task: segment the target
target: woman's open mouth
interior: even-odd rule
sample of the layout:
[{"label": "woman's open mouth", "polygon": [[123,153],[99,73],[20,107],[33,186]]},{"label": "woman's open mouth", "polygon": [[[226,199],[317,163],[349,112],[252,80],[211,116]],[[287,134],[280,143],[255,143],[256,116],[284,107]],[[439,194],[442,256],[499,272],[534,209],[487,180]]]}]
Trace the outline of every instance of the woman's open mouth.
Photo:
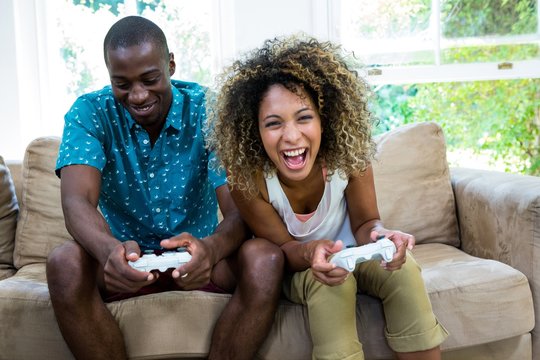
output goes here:
[{"label": "woman's open mouth", "polygon": [[301,149],[287,150],[282,152],[282,156],[287,167],[293,170],[301,169],[305,165],[307,153],[307,148],[299,148]]}]

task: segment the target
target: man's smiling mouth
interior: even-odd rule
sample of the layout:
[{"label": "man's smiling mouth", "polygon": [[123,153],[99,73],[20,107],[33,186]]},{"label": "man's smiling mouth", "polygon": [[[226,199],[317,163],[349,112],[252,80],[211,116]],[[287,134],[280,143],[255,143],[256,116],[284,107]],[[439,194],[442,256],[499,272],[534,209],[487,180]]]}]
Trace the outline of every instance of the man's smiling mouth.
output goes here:
[{"label": "man's smiling mouth", "polygon": [[130,107],[134,115],[141,116],[147,116],[152,110],[155,107],[156,103],[149,103],[151,104],[139,105],[130,105]]}]

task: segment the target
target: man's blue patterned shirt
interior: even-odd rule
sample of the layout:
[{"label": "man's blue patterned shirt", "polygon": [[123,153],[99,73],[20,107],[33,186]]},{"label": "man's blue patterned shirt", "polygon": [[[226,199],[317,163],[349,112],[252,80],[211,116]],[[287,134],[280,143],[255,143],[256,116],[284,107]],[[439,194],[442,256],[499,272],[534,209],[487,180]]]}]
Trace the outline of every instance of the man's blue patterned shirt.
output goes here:
[{"label": "man's blue patterned shirt", "polygon": [[205,146],[205,89],[197,84],[172,80],[173,101],[163,129],[153,147],[146,131],[134,121],[126,109],[115,100],[110,86],[78,98],[65,117],[65,125],[56,165],[56,172],[60,175],[60,169],[68,165],[81,164],[94,167],[101,171],[102,179],[99,206],[114,236],[122,241],[135,239],[144,249],[158,249],[159,241],[186,231],[200,238],[211,234],[217,225],[217,205],[215,189],[227,182],[225,176],[213,166],[214,156]]}]

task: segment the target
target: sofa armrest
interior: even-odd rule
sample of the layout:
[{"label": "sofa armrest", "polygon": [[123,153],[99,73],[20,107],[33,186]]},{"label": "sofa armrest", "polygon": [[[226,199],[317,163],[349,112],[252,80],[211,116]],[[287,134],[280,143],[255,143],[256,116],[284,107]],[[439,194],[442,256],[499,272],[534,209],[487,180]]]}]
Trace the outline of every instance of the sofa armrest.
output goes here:
[{"label": "sofa armrest", "polygon": [[540,274],[540,262],[536,261],[536,250],[540,249],[540,177],[529,176],[476,169],[452,168],[451,173],[452,186],[454,191],[460,231],[461,249],[472,255],[501,261],[523,272],[533,284],[535,274]]},{"label": "sofa armrest", "polygon": [[[540,260],[537,253],[540,248],[540,177],[527,176],[490,171],[459,168],[452,168],[451,173],[451,181],[455,196],[462,249],[471,255],[498,260],[507,264],[522,272],[528,279],[532,294],[535,314],[540,314],[540,275]],[[537,330],[533,330],[533,354],[540,354],[540,334]],[[540,316],[535,316],[535,329],[540,329]]]},{"label": "sofa armrest", "polygon": [[14,185],[17,198],[19,203],[21,202],[22,184],[22,161],[10,160],[12,161],[8,160],[7,159],[6,164],[10,171],[11,177]]}]

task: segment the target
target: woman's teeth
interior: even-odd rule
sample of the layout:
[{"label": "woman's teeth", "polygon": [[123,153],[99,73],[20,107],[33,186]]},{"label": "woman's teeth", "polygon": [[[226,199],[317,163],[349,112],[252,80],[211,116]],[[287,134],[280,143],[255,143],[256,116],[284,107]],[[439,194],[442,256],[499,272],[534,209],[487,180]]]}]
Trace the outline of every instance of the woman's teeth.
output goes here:
[{"label": "woman's teeth", "polygon": [[300,149],[289,151],[284,151],[284,154],[289,157],[298,156],[302,154],[306,151],[305,147],[304,149]]}]

